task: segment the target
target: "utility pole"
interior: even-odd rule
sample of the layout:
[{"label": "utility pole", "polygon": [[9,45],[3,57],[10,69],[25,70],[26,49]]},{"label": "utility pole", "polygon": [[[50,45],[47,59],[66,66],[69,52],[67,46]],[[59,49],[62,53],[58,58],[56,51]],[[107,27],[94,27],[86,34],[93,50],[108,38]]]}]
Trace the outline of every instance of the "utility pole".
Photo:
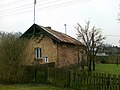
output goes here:
[{"label": "utility pole", "polygon": [[36,0],[34,0],[34,18],[33,22],[35,25],[35,10]]},{"label": "utility pole", "polygon": [[67,30],[66,26],[68,25],[64,24],[65,28],[65,34],[67,34]]}]

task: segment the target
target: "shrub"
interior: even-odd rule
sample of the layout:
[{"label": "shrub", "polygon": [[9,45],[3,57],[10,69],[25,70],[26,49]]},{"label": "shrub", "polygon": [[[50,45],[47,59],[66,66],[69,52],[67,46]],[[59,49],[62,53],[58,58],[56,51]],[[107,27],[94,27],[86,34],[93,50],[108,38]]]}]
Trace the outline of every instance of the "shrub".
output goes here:
[{"label": "shrub", "polygon": [[104,63],[106,63],[105,59],[102,59],[100,63],[106,64]]},{"label": "shrub", "polygon": [[19,39],[17,35],[16,37],[16,34],[10,33],[1,32],[0,35],[0,80],[1,82],[10,83],[14,83],[20,80],[20,78],[19,80],[21,74],[21,77],[24,75],[25,71],[22,67],[23,66],[22,63],[24,59],[25,61],[24,49],[26,48],[27,44],[27,40]]}]

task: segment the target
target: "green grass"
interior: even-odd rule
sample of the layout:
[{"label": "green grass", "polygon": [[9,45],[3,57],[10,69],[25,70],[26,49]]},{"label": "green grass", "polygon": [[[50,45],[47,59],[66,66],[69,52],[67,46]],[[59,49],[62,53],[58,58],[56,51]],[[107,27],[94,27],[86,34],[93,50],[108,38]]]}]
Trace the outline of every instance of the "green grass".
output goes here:
[{"label": "green grass", "polygon": [[95,72],[98,72],[110,74],[120,74],[120,63],[118,66],[115,64],[96,64],[96,68]]},{"label": "green grass", "polygon": [[23,85],[25,84],[17,84],[13,85],[0,85],[0,90],[74,90],[70,88],[64,88],[58,87],[47,85],[39,85],[29,84]]}]

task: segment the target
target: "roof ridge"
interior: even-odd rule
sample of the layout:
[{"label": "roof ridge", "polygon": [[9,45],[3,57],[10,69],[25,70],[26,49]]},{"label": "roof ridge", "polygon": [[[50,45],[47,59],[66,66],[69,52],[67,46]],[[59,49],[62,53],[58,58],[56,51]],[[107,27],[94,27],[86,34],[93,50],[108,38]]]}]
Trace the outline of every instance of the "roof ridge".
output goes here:
[{"label": "roof ridge", "polygon": [[[46,28],[47,30],[51,30],[55,32],[65,35],[65,36],[67,36],[76,40],[75,38],[67,34],[65,34],[65,33],[51,29]],[[45,28],[45,27],[44,27]],[[78,41],[78,40],[77,41]]]},{"label": "roof ridge", "polygon": [[[74,37],[71,36],[61,32],[60,31],[56,31],[57,30],[50,29],[40,25],[37,25],[40,26],[42,29],[44,29],[46,32],[50,33],[52,35],[61,41],[63,42],[66,42],[66,43],[74,43],[75,44],[75,43],[78,44],[78,43],[81,44],[81,42],[74,38]],[[61,39],[60,36],[65,39]],[[60,36],[58,34],[60,34]],[[51,31],[52,31],[52,32]],[[61,35],[62,35],[62,36]]]},{"label": "roof ridge", "polygon": [[[49,31],[47,30],[49,29],[42,26],[40,27],[52,35],[58,39],[60,39],[58,37]],[[54,29],[53,31],[55,31]],[[51,30],[52,30],[52,29],[51,28]]]}]

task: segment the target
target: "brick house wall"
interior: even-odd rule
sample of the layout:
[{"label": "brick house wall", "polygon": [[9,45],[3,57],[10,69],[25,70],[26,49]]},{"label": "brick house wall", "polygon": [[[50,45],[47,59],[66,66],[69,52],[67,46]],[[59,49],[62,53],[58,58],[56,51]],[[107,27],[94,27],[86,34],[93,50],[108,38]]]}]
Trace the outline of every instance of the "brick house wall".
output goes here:
[{"label": "brick house wall", "polygon": [[[27,60],[28,61],[24,63],[29,64],[44,64],[45,62],[45,57],[48,57],[48,62],[56,62],[57,58],[57,46],[53,43],[52,39],[49,38],[45,36],[46,37],[42,38],[42,39],[39,43],[35,43],[37,42],[33,39],[31,39],[29,40],[29,44],[26,50],[26,53],[27,57],[26,55]],[[35,48],[41,48],[42,52],[42,58],[37,60],[36,58],[35,60]]]},{"label": "brick house wall", "polygon": [[[26,60],[25,63],[30,65],[33,64],[43,64],[47,63],[45,61],[45,57],[48,57],[48,63],[53,62],[55,62],[55,65],[58,67],[66,66],[72,64],[78,63],[79,55],[77,54],[79,54],[78,50],[78,46],[69,44],[59,43],[55,44],[52,39],[51,39],[46,36],[38,43],[35,43],[37,42],[33,39],[30,39],[29,42],[28,46],[26,50],[26,56],[27,60],[26,58],[27,62]],[[39,48],[37,47],[41,48],[42,52],[42,59],[39,60],[35,59],[35,48]]]},{"label": "brick house wall", "polygon": [[78,62],[79,57],[79,53],[78,46],[77,45],[65,44],[59,44],[58,47],[58,65],[59,67],[66,66],[73,64],[79,63]]}]

